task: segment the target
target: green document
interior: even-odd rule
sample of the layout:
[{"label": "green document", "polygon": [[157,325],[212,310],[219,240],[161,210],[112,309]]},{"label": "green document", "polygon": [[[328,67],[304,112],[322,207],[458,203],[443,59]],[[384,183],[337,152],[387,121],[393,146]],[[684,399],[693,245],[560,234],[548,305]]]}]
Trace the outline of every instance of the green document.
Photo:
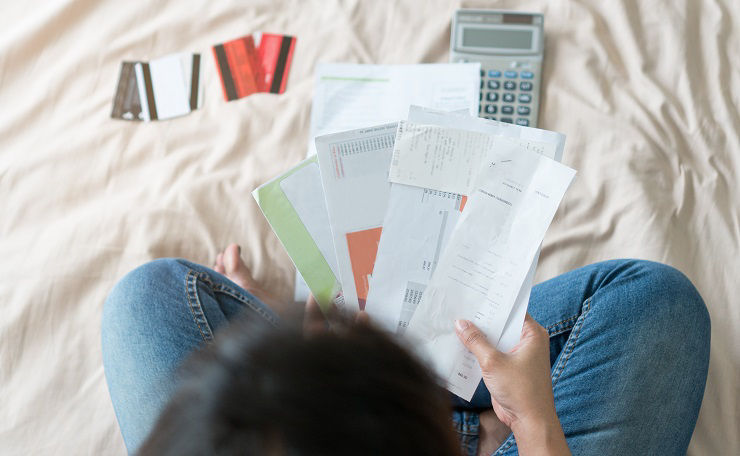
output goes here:
[{"label": "green document", "polygon": [[317,159],[315,155],[300,163],[288,171],[257,188],[252,193],[258,205],[322,309],[325,313],[333,301],[341,296],[341,286],[336,277],[336,259]]}]

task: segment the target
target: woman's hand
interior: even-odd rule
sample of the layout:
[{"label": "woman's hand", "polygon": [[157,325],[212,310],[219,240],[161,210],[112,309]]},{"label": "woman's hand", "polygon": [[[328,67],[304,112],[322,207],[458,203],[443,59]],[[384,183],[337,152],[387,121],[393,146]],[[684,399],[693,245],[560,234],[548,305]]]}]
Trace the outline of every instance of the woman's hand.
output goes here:
[{"label": "woman's hand", "polygon": [[[329,330],[331,321],[339,318],[337,308],[332,303],[325,316],[321,310],[314,296],[310,294],[305,306],[303,325],[305,335],[318,334]],[[367,312],[363,311],[359,311],[356,315],[354,320],[356,324],[369,324],[369,318]]]},{"label": "woman's hand", "polygon": [[484,382],[491,394],[493,409],[499,419],[514,432],[520,454],[570,454],[556,413],[550,373],[549,352],[549,340],[547,331],[528,314],[524,323],[520,342],[509,353],[503,353],[490,344],[483,333],[473,324],[466,320],[456,320],[455,325],[457,334],[462,343],[475,355],[481,367]]}]

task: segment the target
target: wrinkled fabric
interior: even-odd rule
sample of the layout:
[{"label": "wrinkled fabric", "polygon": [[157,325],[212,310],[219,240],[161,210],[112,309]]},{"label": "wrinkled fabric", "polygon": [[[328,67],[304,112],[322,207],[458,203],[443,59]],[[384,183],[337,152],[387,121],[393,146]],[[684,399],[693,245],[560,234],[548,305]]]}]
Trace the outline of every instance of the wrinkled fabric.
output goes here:
[{"label": "wrinkled fabric", "polygon": [[[104,297],[127,271],[154,258],[173,256],[207,264],[231,241],[239,243],[260,284],[291,298],[294,268],[249,194],[253,188],[300,161],[307,148],[314,66],[317,61],[379,63],[446,62],[448,55],[450,18],[459,2],[402,0],[366,1],[297,0],[157,2],[123,2],[84,0],[47,0],[4,4],[0,18],[0,259],[0,444],[3,454],[123,454],[124,448],[105,386],[100,349],[100,319]],[[614,2],[561,0],[509,1],[462,3],[466,6],[542,11],[546,18],[546,52],[539,126],[567,134],[564,162],[579,171],[545,239],[537,275],[538,282],[594,261],[617,257],[644,258],[669,264],[686,273],[704,298],[713,322],[709,377],[699,419],[688,454],[740,454],[738,386],[740,382],[740,308],[735,297],[740,266],[740,112],[740,3],[735,1],[655,0]],[[178,50],[203,53],[204,108],[182,118],[147,124],[112,120],[109,116],[121,60],[152,59]],[[209,45],[259,30],[296,35],[298,39],[285,95],[261,94],[225,104]]]}]

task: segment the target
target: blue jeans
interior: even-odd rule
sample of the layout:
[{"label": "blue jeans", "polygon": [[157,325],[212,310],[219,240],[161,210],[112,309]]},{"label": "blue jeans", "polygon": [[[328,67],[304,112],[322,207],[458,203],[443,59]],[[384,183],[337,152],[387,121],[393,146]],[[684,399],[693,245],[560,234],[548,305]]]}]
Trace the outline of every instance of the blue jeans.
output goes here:
[{"label": "blue jeans", "polygon": [[[693,285],[678,271],[662,264],[636,260],[612,260],[577,269],[533,287],[528,311],[550,333],[550,355],[556,408],[572,454],[684,454],[694,429],[705,386],[709,358],[710,322],[706,307]],[[278,323],[278,317],[265,305],[225,277],[205,267],[182,260],[164,259],[145,264],[128,274],[116,285],[105,303],[102,327],[103,360],[111,398],[126,445],[132,453],[142,443],[176,386],[176,370],[186,356],[201,345],[212,341],[215,332],[238,314]],[[491,407],[489,393],[481,383],[471,403],[454,399],[453,424],[460,437],[464,455],[475,455],[478,444],[478,412]],[[512,434],[494,454],[499,455],[517,454],[516,443]]]}]

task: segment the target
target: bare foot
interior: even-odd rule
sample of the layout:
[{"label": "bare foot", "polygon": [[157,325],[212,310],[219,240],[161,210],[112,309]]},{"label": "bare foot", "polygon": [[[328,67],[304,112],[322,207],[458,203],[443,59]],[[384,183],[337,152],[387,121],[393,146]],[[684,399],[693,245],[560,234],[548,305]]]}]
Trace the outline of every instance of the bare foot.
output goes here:
[{"label": "bare foot", "polygon": [[246,290],[251,292],[251,289],[256,288],[256,284],[251,274],[251,272],[243,261],[240,256],[241,250],[237,244],[232,243],[223,252],[218,254],[216,259],[216,263],[212,269],[222,274]]},{"label": "bare foot", "polygon": [[286,306],[272,294],[259,287],[257,283],[252,276],[251,272],[242,259],[240,255],[242,249],[236,244],[232,242],[223,252],[218,254],[213,269],[218,273],[222,274],[241,287],[252,294],[275,311],[280,315],[285,315],[286,310]]},{"label": "bare foot", "polygon": [[480,423],[479,430],[479,442],[477,456],[489,455],[493,454],[508,437],[512,431],[507,426],[500,421],[492,409],[483,412],[479,414]]}]

